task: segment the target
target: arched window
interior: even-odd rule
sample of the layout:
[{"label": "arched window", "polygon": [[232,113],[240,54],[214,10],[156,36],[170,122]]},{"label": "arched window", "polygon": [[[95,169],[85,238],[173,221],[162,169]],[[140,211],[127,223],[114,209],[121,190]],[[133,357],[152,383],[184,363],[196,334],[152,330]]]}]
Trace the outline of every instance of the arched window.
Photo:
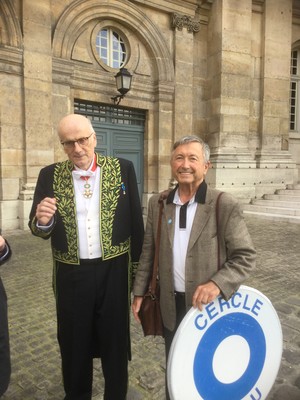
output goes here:
[{"label": "arched window", "polygon": [[125,43],[122,37],[114,30],[106,28],[99,31],[96,37],[96,50],[102,62],[103,62],[110,67],[118,69],[124,65],[126,61],[126,48]]}]

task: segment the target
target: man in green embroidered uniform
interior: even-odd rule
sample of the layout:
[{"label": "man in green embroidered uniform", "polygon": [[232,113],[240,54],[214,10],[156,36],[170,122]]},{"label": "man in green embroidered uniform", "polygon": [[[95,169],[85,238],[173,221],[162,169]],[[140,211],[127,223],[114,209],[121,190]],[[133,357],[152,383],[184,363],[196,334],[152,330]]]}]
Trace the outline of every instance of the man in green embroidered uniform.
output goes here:
[{"label": "man in green embroidered uniform", "polygon": [[129,317],[129,303],[132,278],[141,252],[144,231],[141,207],[134,168],[131,162],[123,159],[103,156],[95,152],[96,142],[96,135],[90,120],[81,115],[71,114],[63,118],[58,125],[58,136],[68,157],[67,161],[56,163],[42,169],[39,174],[30,215],[29,226],[33,234],[46,239],[50,238],[54,263],[53,283],[56,299],[58,330],[58,340],[61,353],[63,378],[66,400],[87,400],[92,398],[93,358],[100,357],[105,381],[104,400],[125,400],[127,391],[128,377],[127,367],[130,356]]}]

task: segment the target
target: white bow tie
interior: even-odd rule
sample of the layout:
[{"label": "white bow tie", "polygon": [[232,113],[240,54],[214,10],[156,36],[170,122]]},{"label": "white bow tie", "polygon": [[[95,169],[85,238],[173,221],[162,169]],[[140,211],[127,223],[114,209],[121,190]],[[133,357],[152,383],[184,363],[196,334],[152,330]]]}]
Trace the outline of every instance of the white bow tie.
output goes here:
[{"label": "white bow tie", "polygon": [[91,171],[87,170],[89,171],[81,170],[76,170],[72,171],[72,173],[76,179],[80,179],[82,177],[88,177],[95,176],[95,172],[97,171]]}]

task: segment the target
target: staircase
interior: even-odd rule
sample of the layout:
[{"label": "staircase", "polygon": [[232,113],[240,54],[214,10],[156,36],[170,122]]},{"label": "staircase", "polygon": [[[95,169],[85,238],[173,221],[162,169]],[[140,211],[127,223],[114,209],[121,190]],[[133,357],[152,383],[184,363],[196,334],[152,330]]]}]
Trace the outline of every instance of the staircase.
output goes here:
[{"label": "staircase", "polygon": [[274,220],[278,220],[297,223],[300,223],[300,183],[295,185],[287,185],[286,189],[282,189],[276,190],[275,194],[268,194],[264,195],[262,199],[252,199],[250,204],[243,205],[243,210],[244,214],[251,215],[262,218]]}]

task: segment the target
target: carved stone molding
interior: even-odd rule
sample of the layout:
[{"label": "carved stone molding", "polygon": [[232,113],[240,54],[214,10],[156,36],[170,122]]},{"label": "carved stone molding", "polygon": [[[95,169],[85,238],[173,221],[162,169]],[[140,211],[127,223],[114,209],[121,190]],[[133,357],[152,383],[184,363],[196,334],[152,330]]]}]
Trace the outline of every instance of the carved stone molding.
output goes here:
[{"label": "carved stone molding", "polygon": [[200,28],[200,21],[193,20],[190,16],[185,15],[181,15],[177,13],[173,13],[172,16],[172,27],[173,29],[177,29],[181,31],[184,27],[186,27],[188,32],[192,33],[195,32],[199,32]]},{"label": "carved stone molding", "polygon": [[0,41],[1,45],[7,45],[13,47],[21,48],[23,44],[22,39],[22,35],[20,23],[17,17],[16,18],[16,13],[12,1],[8,0],[0,0]]}]

